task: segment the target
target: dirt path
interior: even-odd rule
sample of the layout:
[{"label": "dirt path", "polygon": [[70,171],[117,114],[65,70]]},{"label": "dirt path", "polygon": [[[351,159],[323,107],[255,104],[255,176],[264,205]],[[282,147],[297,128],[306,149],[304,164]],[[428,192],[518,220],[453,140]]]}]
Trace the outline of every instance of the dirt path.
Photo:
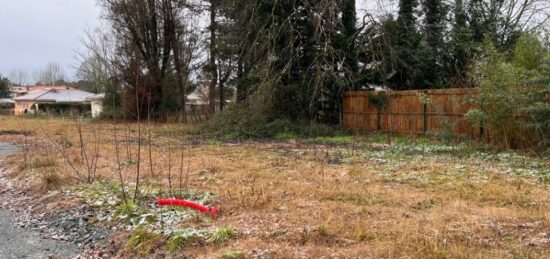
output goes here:
[{"label": "dirt path", "polygon": [[[37,234],[27,229],[18,228],[16,224],[14,214],[6,210],[0,208],[0,258],[43,258],[51,256],[56,257],[73,257],[77,255],[78,248],[74,245],[68,243],[50,240],[46,240],[42,238]],[[18,151],[17,147],[12,145],[0,142],[0,160],[5,156]],[[0,167],[0,174],[2,169]]]}]

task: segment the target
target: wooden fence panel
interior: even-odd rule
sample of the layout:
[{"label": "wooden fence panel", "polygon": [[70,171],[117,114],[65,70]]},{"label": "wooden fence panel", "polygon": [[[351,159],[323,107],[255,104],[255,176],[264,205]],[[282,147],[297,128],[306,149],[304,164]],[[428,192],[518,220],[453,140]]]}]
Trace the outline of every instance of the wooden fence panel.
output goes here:
[{"label": "wooden fence panel", "polygon": [[373,131],[377,130],[377,125],[378,115],[377,109],[370,104],[369,105],[368,96],[369,93],[365,92],[347,92],[344,101],[344,110],[346,111],[343,118],[344,124],[351,128],[362,131]]},{"label": "wooden fence panel", "polygon": [[[380,111],[374,106],[368,103],[369,95],[380,94],[376,92],[349,92],[345,94],[344,103],[344,127],[349,129],[358,130],[375,131],[379,130],[386,132],[408,134],[418,134],[442,132],[451,132],[455,135],[461,135],[478,136],[480,131],[478,128],[472,128],[463,118],[466,113],[475,106],[469,101],[480,91],[470,88],[460,88],[456,89],[418,90],[386,92],[389,101],[384,109]],[[425,94],[431,102],[427,105],[423,104],[420,94]]]},{"label": "wooden fence panel", "polygon": [[423,121],[423,106],[417,96],[417,91],[402,91],[400,92],[392,92],[388,94],[389,98],[389,102],[386,108],[382,112],[382,131],[387,132],[391,132],[407,134],[413,134],[422,133]]},{"label": "wooden fence panel", "polygon": [[451,132],[456,135],[467,135],[471,137],[479,135],[479,128],[472,128],[464,119],[464,115],[471,109],[476,107],[471,101],[474,96],[478,93],[477,89],[466,89],[451,89],[429,90],[425,92],[431,102],[427,107],[427,132]]}]

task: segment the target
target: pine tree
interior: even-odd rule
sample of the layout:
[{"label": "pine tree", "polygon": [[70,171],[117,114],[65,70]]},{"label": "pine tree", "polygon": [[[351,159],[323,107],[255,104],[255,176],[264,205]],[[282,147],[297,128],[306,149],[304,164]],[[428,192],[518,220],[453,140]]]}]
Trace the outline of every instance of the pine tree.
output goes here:
[{"label": "pine tree", "polygon": [[444,34],[446,10],[442,0],[424,0],[423,5],[423,10],[425,14],[424,23],[424,32],[427,45],[427,51],[428,55],[426,59],[428,63],[426,66],[427,70],[424,70],[424,79],[428,88],[443,88],[446,84],[443,72],[445,45],[444,38]]},{"label": "pine tree", "polygon": [[392,89],[400,90],[404,89],[425,88],[418,80],[419,76],[425,69],[425,63],[422,59],[426,58],[426,53],[422,53],[422,40],[421,36],[418,32],[417,23],[415,15],[415,9],[418,4],[415,0],[400,0],[399,5],[398,17],[396,23],[396,36],[391,38],[394,40],[392,48],[395,62],[394,67],[395,72],[388,81],[389,85]]},{"label": "pine tree", "polygon": [[10,94],[9,87],[9,80],[1,75],[0,76],[0,98],[8,98]]},{"label": "pine tree", "polygon": [[451,82],[450,82],[453,87],[467,87],[472,83],[468,82],[467,74],[467,70],[470,62],[473,57],[472,46],[473,44],[471,31],[467,25],[467,15],[464,8],[463,0],[455,0],[454,9],[454,22],[452,27],[451,38],[446,50],[449,52],[448,60],[445,69]]}]

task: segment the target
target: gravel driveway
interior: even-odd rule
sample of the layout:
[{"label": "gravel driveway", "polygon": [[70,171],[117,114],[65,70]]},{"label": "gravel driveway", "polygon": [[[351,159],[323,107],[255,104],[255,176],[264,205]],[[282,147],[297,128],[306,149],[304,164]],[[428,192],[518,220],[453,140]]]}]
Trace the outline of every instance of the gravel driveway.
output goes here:
[{"label": "gravel driveway", "polygon": [[[55,258],[62,257],[73,257],[77,255],[78,248],[73,244],[50,240],[46,240],[42,238],[37,234],[27,229],[19,228],[17,227],[13,213],[0,208],[0,258],[43,258],[51,256]],[[5,143],[0,143],[0,159],[19,150],[16,146]]]}]

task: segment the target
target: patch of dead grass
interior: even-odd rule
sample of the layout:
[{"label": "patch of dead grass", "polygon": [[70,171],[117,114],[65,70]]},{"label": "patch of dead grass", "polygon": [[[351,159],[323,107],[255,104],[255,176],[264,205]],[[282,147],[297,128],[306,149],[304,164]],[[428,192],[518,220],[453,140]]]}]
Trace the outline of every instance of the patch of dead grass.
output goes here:
[{"label": "patch of dead grass", "polygon": [[[416,156],[394,154],[381,158],[357,156],[340,158],[338,163],[331,163],[321,154],[337,152],[333,147],[289,142],[268,142],[222,143],[202,145],[189,140],[185,129],[178,125],[155,125],[152,151],[154,174],[151,174],[147,149],[142,150],[142,179],[147,187],[168,190],[168,145],[175,143],[186,145],[173,147],[171,156],[176,187],[180,169],[180,155],[183,150],[183,176],[187,178],[186,187],[198,192],[213,192],[217,194],[216,202],[222,209],[222,217],[215,221],[200,221],[195,224],[218,226],[231,226],[241,233],[236,241],[199,247],[188,247],[177,256],[212,258],[220,256],[225,251],[239,251],[239,255],[245,257],[307,258],[328,256],[353,257],[460,258],[550,257],[550,242],[544,243],[545,235],[550,235],[550,188],[532,178],[504,174],[497,171],[504,165],[481,159],[455,159],[452,153]],[[38,161],[54,154],[56,161],[64,161],[43,139],[57,139],[73,145],[66,147],[70,157],[79,167],[78,137],[70,120],[26,120],[6,118],[6,123],[0,124],[0,131],[18,129],[32,130],[32,155]],[[98,177],[107,181],[118,181],[112,125],[105,123],[84,124],[84,139],[91,142],[94,129],[103,132],[99,144]],[[131,131],[125,132],[123,125],[118,125],[121,161],[127,161],[122,168],[123,179],[131,182],[135,180],[136,142],[136,125],[129,125]],[[65,163],[56,162],[57,169],[70,174],[72,169]],[[21,143],[21,138],[0,136],[1,140]],[[133,257],[132,248],[121,253],[122,257]],[[14,165],[20,164],[21,154],[11,158]],[[124,134],[129,134],[129,145],[124,141]],[[341,151],[345,147],[338,147],[340,154],[353,153]],[[160,249],[161,244],[154,242],[153,247]],[[547,159],[540,162],[550,165]],[[52,179],[39,180],[46,183]]]}]

